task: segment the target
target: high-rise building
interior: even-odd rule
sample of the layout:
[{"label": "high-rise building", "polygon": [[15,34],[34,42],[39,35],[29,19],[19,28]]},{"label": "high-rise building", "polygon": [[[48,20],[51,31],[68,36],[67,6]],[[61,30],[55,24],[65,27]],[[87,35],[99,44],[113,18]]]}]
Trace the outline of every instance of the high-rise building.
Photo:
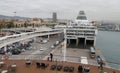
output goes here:
[{"label": "high-rise building", "polygon": [[57,20],[57,16],[56,12],[53,12],[53,17],[52,15],[53,19],[53,22],[56,22]]}]

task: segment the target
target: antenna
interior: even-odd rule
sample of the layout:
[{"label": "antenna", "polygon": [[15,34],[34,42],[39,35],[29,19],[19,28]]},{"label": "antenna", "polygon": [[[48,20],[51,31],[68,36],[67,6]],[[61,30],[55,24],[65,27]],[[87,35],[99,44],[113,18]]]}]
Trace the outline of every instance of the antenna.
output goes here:
[{"label": "antenna", "polygon": [[16,16],[16,11],[12,13],[14,13],[14,16]]}]

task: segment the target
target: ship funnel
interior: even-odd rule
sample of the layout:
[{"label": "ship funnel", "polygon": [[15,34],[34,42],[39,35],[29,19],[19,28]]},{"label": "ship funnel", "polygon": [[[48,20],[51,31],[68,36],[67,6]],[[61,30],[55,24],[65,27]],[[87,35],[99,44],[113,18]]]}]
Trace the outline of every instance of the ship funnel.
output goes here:
[{"label": "ship funnel", "polygon": [[76,19],[79,20],[87,20],[87,18],[84,11],[80,11]]}]

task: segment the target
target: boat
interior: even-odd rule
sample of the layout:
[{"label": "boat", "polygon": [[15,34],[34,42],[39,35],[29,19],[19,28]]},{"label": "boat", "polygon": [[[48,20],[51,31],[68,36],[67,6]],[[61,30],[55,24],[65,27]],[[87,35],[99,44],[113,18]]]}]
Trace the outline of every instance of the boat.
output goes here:
[{"label": "boat", "polygon": [[84,11],[80,11],[77,17],[74,21],[70,21],[67,26],[66,31],[67,44],[70,45],[67,47],[72,47],[72,48],[76,47],[79,48],[77,47],[82,48],[88,48],[92,46],[95,46],[96,44],[96,40],[97,30],[96,26],[93,26],[93,24],[89,22],[86,16]]}]

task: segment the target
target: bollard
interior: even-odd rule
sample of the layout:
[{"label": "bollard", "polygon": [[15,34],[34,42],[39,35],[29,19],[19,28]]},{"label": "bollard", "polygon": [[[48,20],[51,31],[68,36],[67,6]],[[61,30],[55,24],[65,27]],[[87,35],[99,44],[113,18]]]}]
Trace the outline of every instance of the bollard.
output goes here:
[{"label": "bollard", "polygon": [[49,57],[48,56],[47,61],[49,61]]}]

